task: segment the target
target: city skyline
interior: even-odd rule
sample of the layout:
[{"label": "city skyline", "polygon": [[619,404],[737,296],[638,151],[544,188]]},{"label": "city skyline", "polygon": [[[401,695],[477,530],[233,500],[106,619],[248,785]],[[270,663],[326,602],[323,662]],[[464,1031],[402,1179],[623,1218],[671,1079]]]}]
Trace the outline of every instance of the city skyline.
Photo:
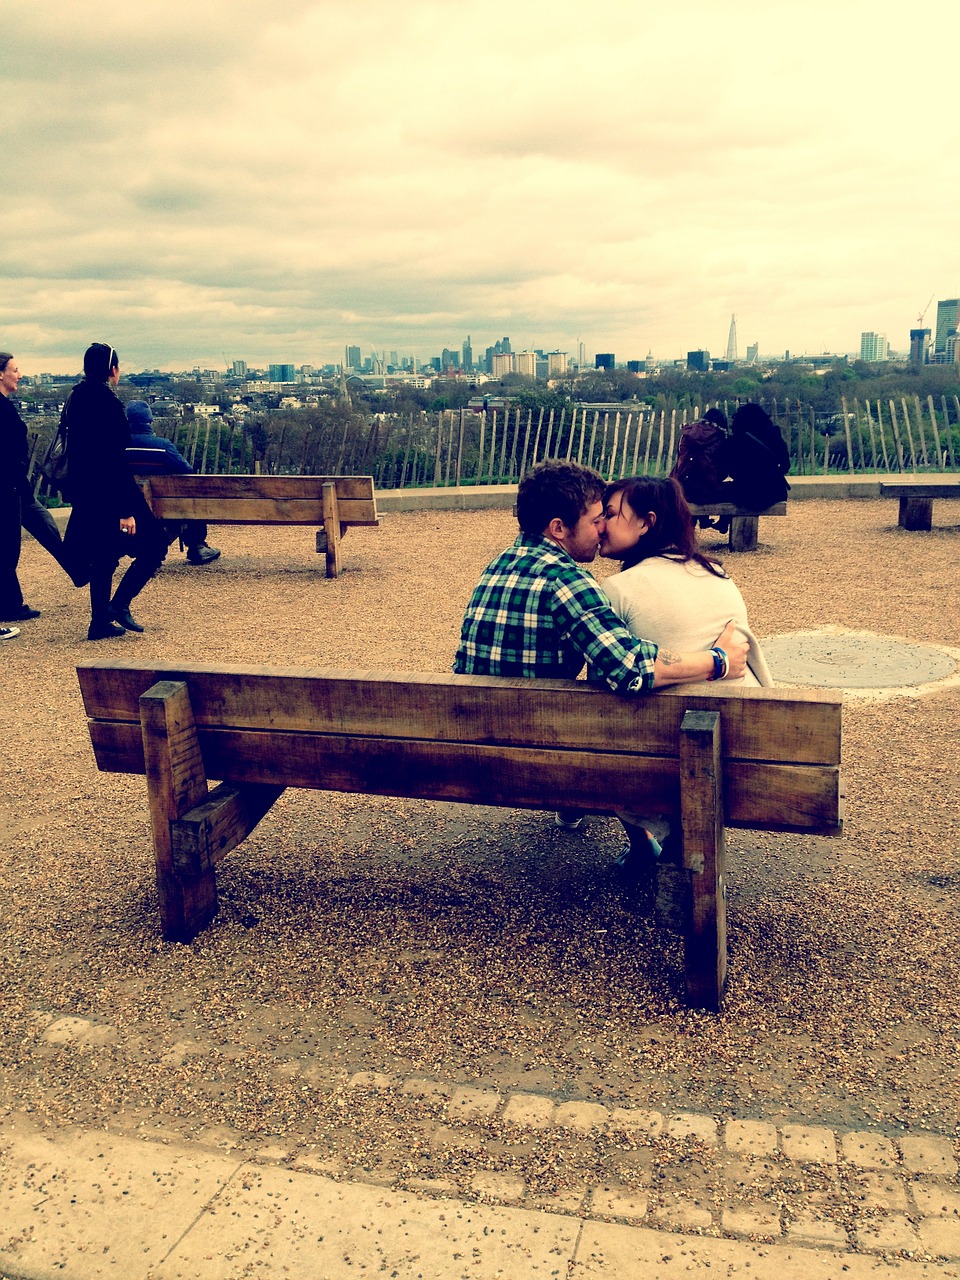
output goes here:
[{"label": "city skyline", "polygon": [[[110,340],[129,368],[227,367],[235,359],[322,364],[340,360],[345,345],[408,352],[423,360],[469,334],[478,348],[509,332],[517,349],[612,351],[621,359],[681,359],[689,349],[724,352],[733,313],[741,350],[758,345],[763,355],[856,353],[861,332],[885,333],[893,351],[906,351],[926,298],[960,293],[960,256],[952,223],[960,161],[951,40],[955,6],[932,0],[921,21],[885,20],[851,0],[811,0],[801,15],[748,0],[686,0],[664,9],[606,0],[589,12],[565,0],[550,9],[492,1],[480,11],[457,0],[412,0],[401,13],[379,0],[292,0],[279,11],[259,0],[94,5],[84,0],[60,10],[10,0],[0,61],[6,181],[0,342],[29,371],[75,369],[89,340]],[[863,107],[883,86],[879,127],[864,129]]]}]

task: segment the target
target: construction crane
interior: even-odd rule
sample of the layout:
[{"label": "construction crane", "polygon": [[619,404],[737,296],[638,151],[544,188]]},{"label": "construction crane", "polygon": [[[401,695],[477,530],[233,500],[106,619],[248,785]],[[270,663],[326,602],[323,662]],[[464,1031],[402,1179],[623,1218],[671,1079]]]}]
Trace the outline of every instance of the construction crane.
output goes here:
[{"label": "construction crane", "polygon": [[923,322],[925,315],[931,304],[933,299],[933,295],[931,295],[930,299],[917,318],[917,326],[921,326]]}]

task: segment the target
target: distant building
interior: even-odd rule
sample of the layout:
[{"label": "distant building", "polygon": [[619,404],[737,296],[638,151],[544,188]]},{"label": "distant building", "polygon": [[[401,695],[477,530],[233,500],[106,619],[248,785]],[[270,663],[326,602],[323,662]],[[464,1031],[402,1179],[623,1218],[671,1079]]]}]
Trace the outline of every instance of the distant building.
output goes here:
[{"label": "distant building", "polygon": [[731,318],[725,356],[725,360],[731,363],[736,362],[738,358],[736,320],[735,313]]},{"label": "distant building", "polygon": [[868,362],[881,362],[888,360],[889,346],[885,335],[871,331],[861,332],[860,353],[860,360]]},{"label": "distant building", "polygon": [[753,364],[757,362],[759,355],[759,343],[755,343],[747,346],[746,353],[746,359],[748,363]]},{"label": "distant building", "polygon": [[472,350],[471,337],[468,335],[462,345],[461,366],[465,372],[473,372],[473,354]]},{"label": "distant building", "polygon": [[536,370],[537,358],[535,352],[523,351],[514,354],[514,370],[517,374],[521,374],[532,378],[536,378]]},{"label": "distant building", "polygon": [[501,352],[492,355],[490,372],[494,378],[501,378],[514,372],[514,358],[512,354]]},{"label": "distant building", "polygon": [[708,350],[700,349],[701,350],[688,351],[686,361],[687,369],[691,371],[701,372],[705,372],[709,371],[710,363],[710,354]]},{"label": "distant building", "polygon": [[931,341],[931,330],[927,328],[915,328],[910,330],[910,350],[909,359],[912,364],[925,364],[929,362],[929,357]]},{"label": "distant building", "polygon": [[934,350],[935,355],[946,357],[948,338],[956,335],[958,327],[958,313],[960,313],[960,299],[955,298],[938,301],[937,316]]},{"label": "distant building", "polygon": [[277,383],[290,382],[294,382],[296,377],[296,372],[294,364],[270,364],[268,373],[269,381]]},{"label": "distant building", "polygon": [[243,360],[233,360],[230,371],[233,376],[246,378],[247,374],[247,362]]},{"label": "distant building", "polygon": [[349,369],[354,369],[359,370],[361,367],[361,351],[359,346],[352,346],[348,345],[345,349],[345,367]]},{"label": "distant building", "polygon": [[562,376],[566,373],[567,367],[567,353],[556,351],[547,353],[547,377],[552,378]]},{"label": "distant building", "polygon": [[597,353],[595,356],[595,367],[598,369],[615,369],[615,357],[614,353]]}]

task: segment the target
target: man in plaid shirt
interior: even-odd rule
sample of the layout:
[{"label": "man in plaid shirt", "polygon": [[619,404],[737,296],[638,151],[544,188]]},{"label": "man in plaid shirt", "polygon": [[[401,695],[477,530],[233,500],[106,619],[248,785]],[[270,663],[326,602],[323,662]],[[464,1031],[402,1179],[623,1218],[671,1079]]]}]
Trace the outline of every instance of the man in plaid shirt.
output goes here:
[{"label": "man in plaid shirt", "polygon": [[[666,685],[713,679],[717,668],[712,650],[680,655],[632,635],[624,626],[590,574],[579,566],[595,559],[604,525],[602,500],[605,483],[598,474],[578,464],[551,460],[541,463],[525,476],[518,489],[517,516],[521,531],[514,544],[487,566],[467,606],[453,671],[463,674],[536,677],[577,677],[586,661],[592,682],[604,682],[617,693],[635,694]],[[743,675],[747,649],[734,638],[732,622],[715,642],[725,661],[724,679]]]}]

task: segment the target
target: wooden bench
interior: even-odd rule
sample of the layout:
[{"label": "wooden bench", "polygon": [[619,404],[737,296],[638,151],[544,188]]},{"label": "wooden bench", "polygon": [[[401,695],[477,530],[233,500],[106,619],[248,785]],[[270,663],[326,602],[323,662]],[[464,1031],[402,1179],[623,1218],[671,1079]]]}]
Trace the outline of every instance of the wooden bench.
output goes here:
[{"label": "wooden bench", "polygon": [[895,496],[899,498],[899,526],[910,531],[930,531],[932,527],[932,512],[934,498],[960,498],[960,475],[940,476],[935,477],[899,476],[880,483],[880,496],[885,497]]},{"label": "wooden bench", "polygon": [[316,551],[326,555],[326,577],[337,578],[341,567],[341,541],[349,527],[379,525],[372,476],[300,476],[152,474],[146,469],[150,462],[131,460],[131,464],[140,476],[144,494],[155,516],[165,522],[196,520],[208,523],[259,524],[296,524],[317,526]]},{"label": "wooden bench", "polygon": [[787,512],[787,504],[784,500],[760,511],[752,511],[732,503],[690,504],[690,510],[695,519],[718,516],[727,516],[731,518],[729,533],[729,546],[731,551],[747,551],[756,549],[758,541],[759,516],[785,516]]},{"label": "wooden bench", "polygon": [[[690,686],[627,699],[577,681],[141,662],[120,659],[87,663],[77,669],[96,760],[102,771],[146,774],[162,929],[167,940],[189,941],[218,912],[215,865],[246,838],[286,786],[539,809],[576,807],[595,812],[667,813],[682,836],[682,862],[690,881],[684,957],[688,998],[696,1006],[719,1009],[726,977],[725,826],[837,835],[841,831],[840,703],[826,691]],[[208,791],[208,776],[221,784]]]}]

